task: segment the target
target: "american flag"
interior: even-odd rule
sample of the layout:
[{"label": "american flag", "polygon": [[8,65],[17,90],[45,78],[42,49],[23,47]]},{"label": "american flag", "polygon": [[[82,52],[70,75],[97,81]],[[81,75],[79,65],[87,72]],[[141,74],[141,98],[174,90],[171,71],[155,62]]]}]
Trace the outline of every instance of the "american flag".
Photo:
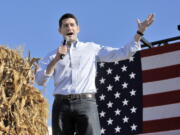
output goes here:
[{"label": "american flag", "polygon": [[179,42],[159,47],[155,47],[151,49],[148,49],[137,52],[134,56],[127,60],[110,63],[98,63],[98,68],[96,80],[97,92],[97,100],[100,120],[101,126],[101,135],[132,135],[136,134],[147,135],[180,135],[180,42]]}]

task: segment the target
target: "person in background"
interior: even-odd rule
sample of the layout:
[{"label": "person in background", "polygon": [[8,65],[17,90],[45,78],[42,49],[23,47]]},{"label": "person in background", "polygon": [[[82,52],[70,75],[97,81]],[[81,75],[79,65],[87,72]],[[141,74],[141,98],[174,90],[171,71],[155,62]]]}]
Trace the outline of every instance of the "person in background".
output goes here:
[{"label": "person in background", "polygon": [[92,42],[85,42],[79,41],[78,36],[80,29],[77,18],[72,13],[65,13],[59,20],[59,33],[63,36],[64,40],[59,47],[52,51],[43,59],[39,63],[40,68],[38,70],[36,74],[36,82],[40,85],[44,85],[52,76],[54,79],[54,100],[52,114],[52,129],[53,135],[74,135],[75,132],[79,135],[100,135],[100,125],[99,118],[95,96],[97,91],[95,85],[95,80],[97,67],[96,66],[97,62],[112,62],[127,59],[133,55],[138,51],[142,49],[139,42],[145,31],[152,23],[154,19],[154,14],[150,14],[142,23],[139,19],[137,21],[138,29],[134,37],[130,43],[120,48],[115,48],[103,46]]}]

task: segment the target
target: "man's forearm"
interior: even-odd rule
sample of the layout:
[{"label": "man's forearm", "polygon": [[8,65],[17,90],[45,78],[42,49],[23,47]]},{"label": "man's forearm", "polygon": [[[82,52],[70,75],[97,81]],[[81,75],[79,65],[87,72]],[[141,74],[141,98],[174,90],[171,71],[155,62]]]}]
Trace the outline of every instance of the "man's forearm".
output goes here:
[{"label": "man's forearm", "polygon": [[142,36],[138,34],[137,33],[134,37],[136,42],[139,42],[140,41]]},{"label": "man's forearm", "polygon": [[144,34],[144,32],[146,28],[140,28],[142,29],[139,28],[136,33],[135,37],[134,37],[136,42],[139,42]]},{"label": "man's forearm", "polygon": [[59,59],[58,59],[55,57],[48,65],[46,70],[46,74],[52,74],[54,71],[56,64],[57,63]]}]

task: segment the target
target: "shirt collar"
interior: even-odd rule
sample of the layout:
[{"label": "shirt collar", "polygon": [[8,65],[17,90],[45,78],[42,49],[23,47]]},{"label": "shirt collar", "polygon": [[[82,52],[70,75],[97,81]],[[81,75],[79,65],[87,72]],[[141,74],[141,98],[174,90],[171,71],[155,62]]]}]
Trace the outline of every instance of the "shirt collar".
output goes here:
[{"label": "shirt collar", "polygon": [[77,38],[77,40],[72,43],[72,44],[75,48],[79,46],[78,45],[79,40]]},{"label": "shirt collar", "polygon": [[[78,38],[77,40],[71,43],[70,48],[72,46],[76,48],[77,46],[78,48],[78,44],[79,40]],[[63,44],[63,41],[62,42]]]}]

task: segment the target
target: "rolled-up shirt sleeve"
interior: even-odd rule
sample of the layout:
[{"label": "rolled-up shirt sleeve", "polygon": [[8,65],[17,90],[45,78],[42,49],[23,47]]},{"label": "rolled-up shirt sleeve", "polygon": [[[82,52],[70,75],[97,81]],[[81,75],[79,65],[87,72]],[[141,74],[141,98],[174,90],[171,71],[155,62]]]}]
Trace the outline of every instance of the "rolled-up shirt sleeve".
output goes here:
[{"label": "rolled-up shirt sleeve", "polygon": [[36,73],[35,78],[36,83],[39,85],[40,85],[44,86],[49,79],[53,76],[53,73],[49,74],[46,74],[46,70],[48,65],[55,56],[53,55],[49,55],[47,56],[41,60],[40,60],[39,64],[39,68]]},{"label": "rolled-up shirt sleeve", "polygon": [[124,46],[120,48],[116,48],[101,46],[99,46],[99,49],[97,53],[97,60],[100,62],[111,62],[118,61],[122,60],[127,59],[132,56],[138,51],[142,49],[141,48],[140,43],[135,41],[134,39],[133,41],[132,41]]}]

